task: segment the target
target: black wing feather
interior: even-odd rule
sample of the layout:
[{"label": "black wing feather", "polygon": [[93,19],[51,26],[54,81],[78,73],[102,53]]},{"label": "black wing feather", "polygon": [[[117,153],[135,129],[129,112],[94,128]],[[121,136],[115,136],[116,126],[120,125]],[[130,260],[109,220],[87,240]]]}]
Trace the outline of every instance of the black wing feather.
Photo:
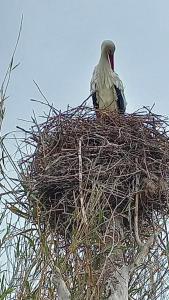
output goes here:
[{"label": "black wing feather", "polygon": [[125,103],[124,98],[121,92],[121,90],[114,85],[117,96],[117,103],[118,109],[120,113],[124,114],[125,110]]},{"label": "black wing feather", "polygon": [[97,99],[96,93],[95,91],[92,95],[93,105],[95,109],[99,109],[99,105]]}]

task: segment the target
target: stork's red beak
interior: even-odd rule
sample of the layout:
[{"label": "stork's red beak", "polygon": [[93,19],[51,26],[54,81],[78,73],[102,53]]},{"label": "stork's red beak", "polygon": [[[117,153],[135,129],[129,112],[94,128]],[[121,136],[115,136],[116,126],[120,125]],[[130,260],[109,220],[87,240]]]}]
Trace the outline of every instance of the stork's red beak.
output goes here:
[{"label": "stork's red beak", "polygon": [[114,71],[114,54],[110,53],[108,55],[109,61],[111,65],[112,70]]}]

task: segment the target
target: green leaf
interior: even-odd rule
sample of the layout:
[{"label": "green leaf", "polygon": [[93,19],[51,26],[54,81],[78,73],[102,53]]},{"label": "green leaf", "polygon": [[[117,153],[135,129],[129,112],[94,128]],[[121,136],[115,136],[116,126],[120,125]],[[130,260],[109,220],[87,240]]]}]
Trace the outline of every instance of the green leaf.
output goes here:
[{"label": "green leaf", "polygon": [[17,208],[17,207],[13,205],[12,204],[9,208],[11,212],[19,216],[20,217],[24,217],[22,218],[28,219],[29,217],[30,216],[26,213]]},{"label": "green leaf", "polygon": [[11,294],[14,290],[14,288],[10,288],[10,286],[7,290],[6,288],[5,291],[1,294],[0,295],[0,300],[2,300],[6,299],[7,296]]}]

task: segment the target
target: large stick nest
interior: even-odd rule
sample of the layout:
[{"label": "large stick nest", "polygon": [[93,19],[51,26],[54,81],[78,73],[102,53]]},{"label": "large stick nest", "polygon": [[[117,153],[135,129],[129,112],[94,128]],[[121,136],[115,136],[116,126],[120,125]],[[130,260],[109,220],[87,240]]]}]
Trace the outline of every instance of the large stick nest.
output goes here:
[{"label": "large stick nest", "polygon": [[136,195],[138,200],[138,218],[151,222],[154,212],[164,215],[168,213],[168,185],[169,163],[169,148],[168,125],[165,118],[154,114],[147,109],[133,114],[120,115],[104,111],[97,119],[93,110],[89,108],[80,106],[74,109],[69,109],[63,113],[54,110],[52,116],[48,116],[43,124],[35,124],[29,134],[29,138],[24,141],[27,145],[32,144],[35,148],[33,154],[23,157],[23,185],[31,191],[29,199],[31,207],[33,207],[36,217],[40,206],[41,221],[48,219],[52,227],[63,232],[66,228],[71,230],[75,210],[82,210],[83,217],[89,201],[95,191],[100,192],[100,200],[101,206],[106,216],[113,212],[119,212],[126,220],[126,226],[130,218],[130,225],[134,216]]}]

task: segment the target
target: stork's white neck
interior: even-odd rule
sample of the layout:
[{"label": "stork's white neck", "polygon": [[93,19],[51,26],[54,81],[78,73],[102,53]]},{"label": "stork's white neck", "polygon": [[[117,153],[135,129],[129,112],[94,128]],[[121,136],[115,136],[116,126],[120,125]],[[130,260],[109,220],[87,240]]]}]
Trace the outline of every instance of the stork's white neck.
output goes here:
[{"label": "stork's white neck", "polygon": [[111,67],[106,54],[103,52],[101,55],[99,62],[99,64],[102,68],[111,69]]},{"label": "stork's white neck", "polygon": [[101,52],[101,56],[100,59],[103,58],[105,58],[107,61],[107,51],[102,50],[104,51]]}]

